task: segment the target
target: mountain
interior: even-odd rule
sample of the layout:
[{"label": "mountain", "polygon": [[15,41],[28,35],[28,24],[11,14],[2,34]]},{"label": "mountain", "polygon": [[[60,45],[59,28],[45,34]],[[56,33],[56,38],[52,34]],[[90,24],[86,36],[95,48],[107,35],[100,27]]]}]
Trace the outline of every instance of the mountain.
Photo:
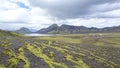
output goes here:
[{"label": "mountain", "polygon": [[101,28],[97,28],[93,27],[89,28],[84,26],[77,26],[62,24],[64,25],[58,26],[57,24],[53,24],[47,28],[42,29],[38,31],[37,32],[37,33],[50,34],[73,34],[86,33],[107,33],[116,32],[120,32],[120,26],[109,27]]},{"label": "mountain", "polygon": [[116,26],[112,27],[106,27],[102,29],[102,32],[120,32],[120,26]]},{"label": "mountain", "polygon": [[38,31],[37,32],[37,33],[41,33],[45,34],[49,32],[58,30],[59,26],[57,24],[53,24],[47,28],[44,28]]},{"label": "mountain", "polygon": [[21,34],[28,34],[32,32],[27,28],[24,27],[20,28],[21,29],[14,31]]}]

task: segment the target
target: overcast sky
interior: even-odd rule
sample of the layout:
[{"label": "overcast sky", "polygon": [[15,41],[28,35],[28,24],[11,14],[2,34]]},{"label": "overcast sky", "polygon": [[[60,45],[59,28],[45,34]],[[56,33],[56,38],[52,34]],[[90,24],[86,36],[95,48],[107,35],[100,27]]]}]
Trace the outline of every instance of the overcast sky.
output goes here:
[{"label": "overcast sky", "polygon": [[92,27],[96,27],[100,28],[108,26],[116,26],[120,25],[120,0],[0,0],[0,29],[12,30],[16,30],[22,27],[26,27],[31,29],[34,30],[38,30],[42,28],[47,27],[52,24],[55,23],[59,25],[66,24],[70,25],[83,26]]}]

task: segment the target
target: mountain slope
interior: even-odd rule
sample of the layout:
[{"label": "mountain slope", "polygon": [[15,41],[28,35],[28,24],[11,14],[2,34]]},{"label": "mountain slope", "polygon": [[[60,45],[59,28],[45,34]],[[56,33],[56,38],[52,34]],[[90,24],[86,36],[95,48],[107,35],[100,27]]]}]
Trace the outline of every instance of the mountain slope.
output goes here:
[{"label": "mountain slope", "polygon": [[98,32],[105,33],[116,32],[120,32],[120,26],[113,27],[109,27],[101,28],[103,29],[93,27],[89,28],[84,26],[80,26],[66,25],[64,24],[60,26],[58,26],[54,24],[52,25],[47,28],[42,29],[37,32],[38,33],[43,33],[47,34],[45,33],[58,34],[73,34],[86,33],[100,33]]},{"label": "mountain slope", "polygon": [[18,37],[23,35],[21,34],[19,34],[15,32],[8,31],[0,30],[0,35],[1,39],[3,37],[9,38],[8,37],[14,36],[13,37],[17,36]]},{"label": "mountain slope", "polygon": [[21,29],[14,31],[21,34],[27,34],[32,32],[27,28],[24,27],[20,28]]},{"label": "mountain slope", "polygon": [[115,26],[113,27],[106,27],[102,29],[104,33],[105,32],[120,32],[120,26]]},{"label": "mountain slope", "polygon": [[39,33],[45,33],[45,34],[49,32],[58,30],[59,26],[57,24],[53,24],[47,28],[44,28],[36,32]]}]

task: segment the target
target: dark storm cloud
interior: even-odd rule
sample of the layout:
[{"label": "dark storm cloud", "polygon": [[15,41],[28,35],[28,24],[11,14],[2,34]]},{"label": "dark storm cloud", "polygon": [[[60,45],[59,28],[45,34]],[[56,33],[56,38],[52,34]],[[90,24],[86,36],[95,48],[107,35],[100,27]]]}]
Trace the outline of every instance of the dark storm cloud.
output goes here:
[{"label": "dark storm cloud", "polygon": [[[99,5],[102,5],[108,3],[106,4],[111,4],[120,2],[120,0],[50,0],[52,1],[48,0],[29,0],[30,4],[35,7],[38,7],[48,10],[49,13],[54,16],[58,18],[64,18],[62,19],[70,18],[74,18],[88,16],[95,12],[101,12],[105,11],[103,12],[114,10],[118,8],[116,8],[117,6],[113,8],[108,8],[108,11],[107,8],[106,9],[102,9],[98,10],[99,8],[104,8],[104,6],[102,7],[102,6],[100,7]],[[108,6],[105,6],[105,8],[106,7]],[[98,5],[98,8],[97,7]]]}]

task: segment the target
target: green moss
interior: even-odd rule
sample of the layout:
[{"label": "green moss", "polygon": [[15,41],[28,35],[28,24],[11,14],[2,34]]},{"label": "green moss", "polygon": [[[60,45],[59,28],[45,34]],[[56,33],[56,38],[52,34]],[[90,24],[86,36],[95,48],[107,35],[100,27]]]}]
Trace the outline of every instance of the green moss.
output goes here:
[{"label": "green moss", "polygon": [[100,46],[104,46],[104,44],[105,43],[101,42],[97,41],[99,42],[94,43],[94,45]]},{"label": "green moss", "polygon": [[2,52],[5,54],[9,56],[14,57],[16,56],[14,52],[9,48],[4,48],[6,49]]},{"label": "green moss", "polygon": [[54,59],[54,52],[49,52],[49,56],[53,61]]},{"label": "green moss", "polygon": [[9,68],[13,68],[18,64],[19,60],[18,59],[13,57],[14,58],[12,58],[8,60],[9,66]]},{"label": "green moss", "polygon": [[120,38],[115,38],[107,39],[108,38],[104,39],[105,42],[110,44],[114,46],[112,47],[120,47]]},{"label": "green moss", "polygon": [[23,61],[24,63],[25,61],[25,66],[24,64],[23,68],[30,68],[30,63],[27,58],[27,57],[24,56],[24,48],[25,46],[21,47],[17,50],[19,50],[18,59]]},{"label": "green moss", "polygon": [[78,59],[77,64],[75,67],[76,68],[80,68],[78,67],[85,68],[91,68],[86,64],[84,63],[82,59]]},{"label": "green moss", "polygon": [[[51,68],[59,67],[60,68],[68,68],[68,66],[71,66],[71,68],[91,68],[85,63],[88,63],[88,61],[92,61],[94,64],[94,60],[96,62],[95,65],[98,65],[97,68],[100,64],[102,68],[102,65],[106,67],[107,68],[120,68],[120,65],[117,63],[119,62],[119,56],[118,56],[120,52],[119,48],[120,46],[120,37],[119,39],[120,34],[105,34],[101,36],[98,35],[100,34],[72,34],[60,36],[44,37],[24,37],[26,36],[21,37],[19,36],[18,38],[17,34],[13,33],[12,32],[10,36],[4,35],[0,35],[1,37],[0,42],[1,40],[0,48],[1,50],[0,55],[5,54],[3,55],[8,57],[6,60],[8,59],[8,64],[10,64],[6,66],[9,68],[13,68],[17,67],[22,61],[24,63],[22,67],[25,68],[30,68],[30,63],[28,59],[24,54],[26,49],[37,57],[44,60],[49,66]],[[11,46],[11,41],[17,40],[15,41],[20,40],[20,43],[24,44],[28,42],[30,42],[26,45],[24,45],[20,47],[17,49]],[[18,51],[15,53],[9,46]],[[0,68],[5,68],[5,66],[4,65],[0,65]],[[58,56],[58,57],[57,56],[57,53],[61,53]],[[49,49],[47,50],[44,53],[44,51],[45,49]],[[71,64],[72,62],[73,66],[72,66],[68,64]],[[86,57],[87,59],[83,61]],[[12,42],[13,45],[15,43],[13,42]],[[4,60],[0,61],[0,62],[4,62],[2,61]],[[20,44],[16,45],[17,46]],[[57,58],[59,57],[60,56],[60,58]],[[114,59],[109,59],[112,58]],[[117,61],[118,61],[118,62],[114,62]],[[34,41],[32,42],[30,41]],[[64,61],[65,59],[65,63]],[[30,44],[31,43],[33,44]],[[47,51],[47,54],[46,52]],[[56,51],[58,52],[55,52]],[[59,60],[60,59],[62,60]]]},{"label": "green moss", "polygon": [[73,56],[68,54],[67,53],[66,60],[67,60],[76,64],[77,65],[73,67],[76,68],[91,68],[85,63],[84,63],[82,59],[78,58],[77,57],[77,61],[73,60]]},{"label": "green moss", "polygon": [[27,44],[27,46],[26,46],[28,50],[32,53],[37,57],[41,58],[51,67],[49,68],[54,68],[54,64],[55,65],[59,66],[63,68],[67,68],[67,66],[60,63],[53,62],[53,59],[50,58],[46,55],[41,52],[44,51],[40,48],[35,46],[37,45],[33,45]]},{"label": "green moss", "polygon": [[81,39],[75,39],[71,38],[61,37],[57,36],[59,37],[43,37],[37,38],[35,39],[44,40],[53,41],[57,41],[67,43],[80,44],[82,42]]},{"label": "green moss", "polygon": [[12,44],[5,40],[0,42],[2,42],[2,44],[0,44],[1,47],[7,47],[11,45]]},{"label": "green moss", "polygon": [[4,54],[12,58],[8,59],[8,63],[9,63],[8,67],[11,68],[12,68],[16,67],[20,60],[21,60],[26,63],[25,64],[23,67],[24,68],[30,68],[30,63],[26,57],[24,55],[24,47],[21,47],[18,49],[19,53],[15,54],[10,48],[6,47],[4,47],[3,55]]},{"label": "green moss", "polygon": [[17,36],[24,36],[24,35],[16,33],[17,32],[11,32],[12,35]]},{"label": "green moss", "polygon": [[66,56],[66,60],[67,60],[76,64],[78,64],[74,67],[76,68],[80,68],[78,67],[84,68],[88,68],[90,67],[81,60],[83,59],[78,59],[78,61],[74,61],[73,58],[73,56],[68,54],[68,52],[67,54],[68,50],[55,46],[50,46],[51,42],[49,41],[50,44],[47,46],[50,47],[60,52],[65,55],[66,55],[65,58]]},{"label": "green moss", "polygon": [[0,65],[0,68],[7,68],[3,65]]}]

